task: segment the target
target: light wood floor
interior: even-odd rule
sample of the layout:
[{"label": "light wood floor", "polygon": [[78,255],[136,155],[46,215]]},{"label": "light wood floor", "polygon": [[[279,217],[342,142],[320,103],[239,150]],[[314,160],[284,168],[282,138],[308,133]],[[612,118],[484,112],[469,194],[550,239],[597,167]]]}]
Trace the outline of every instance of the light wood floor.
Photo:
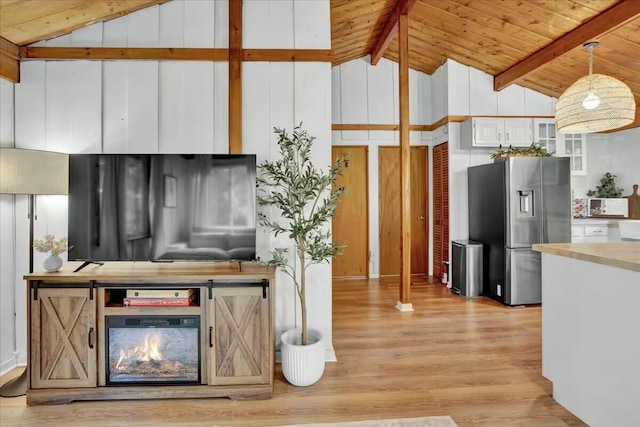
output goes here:
[{"label": "light wood floor", "polygon": [[401,313],[395,310],[398,283],[393,280],[334,281],[333,315],[334,341],[338,362],[328,364],[320,382],[306,389],[287,385],[277,365],[275,397],[269,401],[235,402],[225,399],[142,401],[76,402],[69,405],[26,407],[24,397],[0,400],[0,423],[1,427],[20,426],[206,426],[243,425],[252,426],[442,415],[451,415],[459,426],[536,427],[585,426],[551,398],[551,383],[541,377],[541,307],[507,308],[486,299],[468,300],[451,295],[440,285],[418,280],[412,288],[413,313]]}]

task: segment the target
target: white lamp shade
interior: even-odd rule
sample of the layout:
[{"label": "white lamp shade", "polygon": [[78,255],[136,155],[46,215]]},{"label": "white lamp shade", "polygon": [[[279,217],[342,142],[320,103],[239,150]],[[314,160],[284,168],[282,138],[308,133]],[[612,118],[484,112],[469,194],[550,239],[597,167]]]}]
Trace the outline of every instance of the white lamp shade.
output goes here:
[{"label": "white lamp shade", "polygon": [[68,195],[69,177],[69,154],[45,151],[8,148],[0,148],[0,193],[5,194],[61,195]]},{"label": "white lamp shade", "polygon": [[556,104],[555,115],[558,132],[575,134],[597,132],[615,129],[631,124],[635,119],[635,100],[629,87],[621,81],[609,76],[598,74],[590,74],[578,80],[561,95]]}]

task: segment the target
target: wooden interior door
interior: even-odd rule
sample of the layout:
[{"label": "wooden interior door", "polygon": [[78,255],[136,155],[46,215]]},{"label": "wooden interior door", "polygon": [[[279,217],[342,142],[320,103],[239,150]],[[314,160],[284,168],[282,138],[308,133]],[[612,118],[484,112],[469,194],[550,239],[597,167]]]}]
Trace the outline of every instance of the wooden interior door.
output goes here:
[{"label": "wooden interior door", "polygon": [[332,221],[332,238],[334,242],[344,244],[343,254],[332,258],[332,273],[334,277],[357,277],[364,278],[368,277],[369,242],[368,241],[368,152],[366,146],[333,146],[332,151],[333,162],[343,155],[347,156],[348,162],[341,176],[337,180],[336,185],[345,187],[347,194],[343,195],[337,207],[335,216]]},{"label": "wooden interior door", "polygon": [[443,261],[450,261],[449,256],[449,186],[448,179],[449,175],[448,142],[434,147],[433,152],[433,220],[434,224],[433,239],[433,276],[439,279],[442,277],[442,265]]},{"label": "wooden interior door", "polygon": [[[400,275],[401,218],[400,205],[400,154],[399,147],[379,147],[379,225],[380,247],[380,276]],[[412,245],[411,249],[412,257],[411,274],[427,274],[428,238],[428,213],[427,209],[428,197],[428,175],[427,171],[428,157],[428,147],[411,147],[411,179]]]},{"label": "wooden interior door", "polygon": [[411,202],[412,222],[411,226],[412,236],[411,274],[422,274],[426,275],[428,271],[428,193],[428,147],[411,147]]},{"label": "wooden interior door", "polygon": [[271,342],[269,315],[269,299],[263,295],[263,288],[259,286],[245,287],[215,288],[209,305],[208,340],[207,344],[210,350],[208,359],[209,385],[260,384],[270,384]]},{"label": "wooden interior door", "polygon": [[31,388],[62,388],[97,387],[96,328],[95,302],[90,296],[91,291],[87,288],[66,289],[52,288],[39,288],[31,300],[31,382]]}]

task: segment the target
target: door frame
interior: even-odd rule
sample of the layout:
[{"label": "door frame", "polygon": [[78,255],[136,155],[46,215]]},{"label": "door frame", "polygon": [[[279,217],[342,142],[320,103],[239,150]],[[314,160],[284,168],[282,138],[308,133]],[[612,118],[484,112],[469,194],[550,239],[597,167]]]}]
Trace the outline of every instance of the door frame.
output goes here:
[{"label": "door frame", "polygon": [[[430,177],[430,165],[432,161],[432,147],[427,144],[412,144],[409,148],[425,148],[426,150],[425,176],[427,193],[425,209],[426,235],[424,236],[427,256],[426,263],[426,269],[425,273],[411,273],[411,276],[429,276],[430,256],[431,252],[430,249],[432,245],[430,243],[430,228],[431,218],[430,203],[432,184]],[[381,148],[396,148],[400,151],[400,145],[388,144],[380,144],[376,146],[378,150],[378,156],[377,173],[379,174],[380,167],[379,166],[379,153]],[[381,272],[381,262],[379,258],[378,263],[378,274],[380,278],[387,277],[399,277],[401,274],[393,275],[383,275]],[[381,239],[380,226],[380,214],[378,210],[378,228],[377,232],[378,240],[378,248],[380,248]],[[378,181],[380,178],[378,175]],[[378,192],[378,198],[380,195]]]},{"label": "door frame", "polygon": [[[365,276],[335,276],[339,279],[357,279],[370,278],[371,262],[370,237],[370,210],[369,183],[370,179],[369,170],[369,146],[364,144],[351,144],[347,145],[332,145],[331,161],[332,165],[334,162],[333,157],[334,149],[351,148],[364,148],[365,154],[365,185],[366,189],[365,198],[365,216],[366,238],[365,242],[366,260]],[[331,234],[333,243],[333,228],[332,226]],[[334,277],[332,270],[332,278]]]}]

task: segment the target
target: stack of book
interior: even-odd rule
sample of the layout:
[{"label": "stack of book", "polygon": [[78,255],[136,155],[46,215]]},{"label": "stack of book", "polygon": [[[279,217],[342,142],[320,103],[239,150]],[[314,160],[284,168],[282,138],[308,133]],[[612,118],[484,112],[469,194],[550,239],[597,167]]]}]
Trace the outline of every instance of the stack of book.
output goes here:
[{"label": "stack of book", "polygon": [[134,289],[130,290],[127,290],[123,305],[128,306],[188,306],[193,305],[197,291],[196,289],[172,290],[168,290],[141,289],[139,290]]}]

